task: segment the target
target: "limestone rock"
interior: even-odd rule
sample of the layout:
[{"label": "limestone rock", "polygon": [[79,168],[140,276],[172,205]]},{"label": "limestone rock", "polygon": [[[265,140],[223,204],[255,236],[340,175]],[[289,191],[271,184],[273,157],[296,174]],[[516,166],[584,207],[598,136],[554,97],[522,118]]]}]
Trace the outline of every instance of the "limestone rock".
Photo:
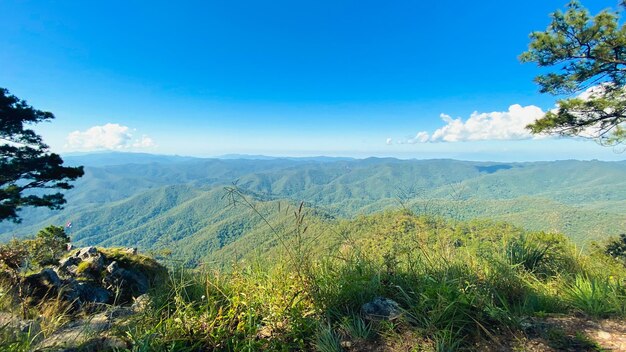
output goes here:
[{"label": "limestone rock", "polygon": [[35,305],[48,300],[62,299],[69,307],[68,313],[81,312],[73,317],[88,317],[67,324],[44,338],[37,321],[23,321],[13,317],[3,317],[0,312],[0,327],[10,327],[9,332],[17,336],[21,333],[30,332],[35,336],[33,351],[104,351],[125,350],[131,347],[123,338],[113,336],[114,327],[121,327],[134,322],[131,316],[145,310],[152,303],[146,294],[152,284],[156,284],[167,276],[167,270],[155,260],[138,254],[136,248],[122,248],[102,249],[94,247],[86,247],[76,250],[56,264],[45,268],[39,272],[25,276],[20,283],[29,303]]},{"label": "limestone rock", "polygon": [[93,338],[81,345],[80,351],[97,351],[95,352],[103,351],[121,351],[125,350],[129,348],[129,344],[121,338],[113,336],[106,336],[102,337]]},{"label": "limestone rock", "polygon": [[119,270],[119,266],[117,262],[115,260],[108,265],[106,269],[108,273],[112,274],[118,271]]},{"label": "limestone rock", "polygon": [[108,274],[103,278],[103,282],[106,288],[116,292],[119,300],[125,303],[131,302],[133,297],[137,297],[147,292],[149,285],[148,279],[142,273],[122,268],[115,261],[108,265],[106,270]]},{"label": "limestone rock", "polygon": [[33,336],[36,336],[41,330],[40,322],[37,320],[25,320],[21,318],[10,313],[4,312],[0,312],[0,329],[1,329],[16,337],[20,334],[29,333]]}]

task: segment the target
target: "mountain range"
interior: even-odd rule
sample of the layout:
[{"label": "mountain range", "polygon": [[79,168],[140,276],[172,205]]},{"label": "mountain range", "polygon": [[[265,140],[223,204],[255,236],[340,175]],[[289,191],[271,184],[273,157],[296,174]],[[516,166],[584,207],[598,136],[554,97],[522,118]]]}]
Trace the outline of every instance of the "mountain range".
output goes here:
[{"label": "mountain range", "polygon": [[[334,223],[357,216],[391,209],[404,208],[415,213],[462,220],[478,218],[505,221],[526,229],[563,232],[583,247],[592,241],[623,233],[626,228],[626,161],[614,162],[568,160],[564,161],[511,163],[446,160],[402,160],[390,158],[351,159],[347,158],[284,158],[233,156],[223,159],[213,159],[126,153],[102,153],[64,156],[67,165],[85,165],[85,174],[66,195],[67,204],[64,210],[26,209],[21,212],[22,224],[0,223],[0,240],[27,236],[50,224],[61,225],[73,222],[68,232],[74,241],[81,244],[115,246],[131,246],[153,251],[169,250],[173,257],[185,260],[219,260],[225,251],[236,252],[238,247],[250,251],[274,245],[268,235],[269,225],[283,222],[286,207],[297,207],[302,201],[312,224]],[[226,192],[235,189],[251,203],[246,206],[234,205]]]}]

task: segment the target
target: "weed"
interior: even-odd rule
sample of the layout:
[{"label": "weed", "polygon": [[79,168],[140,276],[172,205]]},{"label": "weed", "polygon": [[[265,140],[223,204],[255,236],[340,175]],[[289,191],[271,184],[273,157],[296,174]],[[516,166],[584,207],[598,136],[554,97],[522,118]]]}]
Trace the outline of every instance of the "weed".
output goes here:
[{"label": "weed", "polygon": [[461,346],[463,341],[459,337],[458,335],[448,330],[443,330],[433,335],[434,349],[437,352],[450,352],[457,351]]},{"label": "weed", "polygon": [[315,342],[315,347],[316,351],[321,352],[338,352],[342,351],[341,342],[339,337],[330,325],[321,325],[317,332],[317,336]]},{"label": "weed", "polygon": [[359,315],[353,314],[349,316],[343,317],[341,324],[342,329],[345,331],[350,338],[358,340],[367,340],[371,338],[373,334],[372,327],[371,323],[364,321]]},{"label": "weed", "polygon": [[599,317],[604,317],[620,311],[615,299],[618,288],[607,278],[599,278],[586,275],[578,275],[573,282],[565,284],[564,290],[568,301],[573,307],[592,316]]}]

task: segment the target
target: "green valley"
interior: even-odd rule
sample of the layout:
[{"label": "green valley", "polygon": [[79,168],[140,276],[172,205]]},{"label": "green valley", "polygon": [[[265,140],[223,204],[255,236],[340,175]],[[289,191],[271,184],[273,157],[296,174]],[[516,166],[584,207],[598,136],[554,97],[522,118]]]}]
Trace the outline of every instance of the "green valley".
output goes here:
[{"label": "green valley", "polygon": [[[82,245],[135,246],[144,251],[172,250],[172,257],[189,261],[217,261],[228,248],[237,247],[239,239],[262,236],[270,230],[252,210],[231,206],[225,197],[225,188],[234,184],[262,209],[264,216],[273,219],[279,217],[278,204],[293,206],[303,202],[319,221],[330,223],[384,210],[404,208],[418,214],[435,216],[455,220],[488,219],[508,222],[526,229],[564,233],[581,246],[621,233],[626,226],[626,162],[568,161],[516,163],[495,163],[448,160],[350,159],[216,159],[148,157],[139,155],[120,155],[121,161],[114,162],[116,154],[95,154],[68,158],[70,164],[98,165],[85,167],[86,173],[67,194],[68,204],[64,210],[53,212],[40,209],[23,211],[24,222],[19,225],[1,224],[2,239],[27,236],[50,224],[62,225],[71,220],[72,228],[68,230],[74,242]],[[118,164],[130,157],[133,163]]]}]

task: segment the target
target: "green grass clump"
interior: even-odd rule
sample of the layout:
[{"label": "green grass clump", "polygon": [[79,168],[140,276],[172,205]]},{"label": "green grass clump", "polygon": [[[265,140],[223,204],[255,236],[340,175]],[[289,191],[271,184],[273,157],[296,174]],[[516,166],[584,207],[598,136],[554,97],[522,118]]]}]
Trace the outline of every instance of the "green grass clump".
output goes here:
[{"label": "green grass clump", "polygon": [[342,350],[340,338],[338,335],[330,325],[324,325],[319,328],[316,335],[315,346],[315,350],[319,352],[341,352]]},{"label": "green grass clump", "polygon": [[369,339],[373,337],[372,323],[368,322],[361,317],[357,314],[353,314],[352,316],[347,316],[342,318],[340,325],[342,329],[348,337],[354,340],[360,340],[364,341]]},{"label": "green grass clump", "polygon": [[573,280],[564,284],[564,291],[567,301],[572,307],[590,315],[594,317],[607,317],[613,315],[620,315],[625,312],[626,302],[626,289],[621,283],[606,277],[590,276],[577,275]]},{"label": "green grass clump", "polygon": [[94,266],[92,262],[84,261],[83,261],[79,263],[76,268],[76,273],[79,274],[83,274],[92,271]]},{"label": "green grass clump", "polygon": [[233,268],[229,274],[208,270],[191,271],[184,269],[174,270],[170,275],[168,288],[153,293],[152,308],[143,315],[137,318],[137,324],[131,336],[134,343],[147,346],[151,349],[158,349],[174,343],[179,350],[216,349],[243,351],[287,349],[294,350],[306,348],[305,336],[314,336],[316,325],[310,300],[307,296],[307,292],[297,285],[290,273],[278,267],[266,272],[259,267]]}]

